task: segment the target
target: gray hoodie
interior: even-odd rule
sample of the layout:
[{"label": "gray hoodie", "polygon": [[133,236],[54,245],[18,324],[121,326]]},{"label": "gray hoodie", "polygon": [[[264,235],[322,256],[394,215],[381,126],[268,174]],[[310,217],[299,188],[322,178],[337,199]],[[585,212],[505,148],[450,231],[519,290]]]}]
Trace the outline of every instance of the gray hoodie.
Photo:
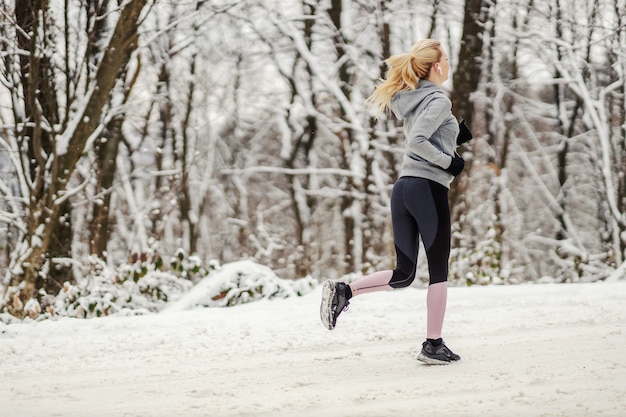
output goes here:
[{"label": "gray hoodie", "polygon": [[390,106],[395,116],[403,122],[403,128],[405,139],[405,152],[400,175],[425,178],[441,184],[449,188],[454,176],[445,170],[450,165],[457,146],[456,141],[459,131],[458,123],[451,112],[451,102],[440,87],[427,80],[420,80],[417,88],[413,90],[398,91],[392,98]]}]

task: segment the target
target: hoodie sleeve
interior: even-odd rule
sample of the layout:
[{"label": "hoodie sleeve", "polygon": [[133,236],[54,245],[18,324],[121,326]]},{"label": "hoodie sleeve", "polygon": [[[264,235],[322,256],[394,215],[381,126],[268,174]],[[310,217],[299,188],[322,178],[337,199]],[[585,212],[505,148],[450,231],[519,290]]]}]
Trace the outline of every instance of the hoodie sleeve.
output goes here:
[{"label": "hoodie sleeve", "polygon": [[432,144],[429,140],[433,134],[451,114],[451,102],[444,96],[434,96],[431,101],[424,106],[424,110],[417,116],[406,137],[409,155],[418,157],[444,169],[448,168],[452,160],[452,156],[446,154]]}]

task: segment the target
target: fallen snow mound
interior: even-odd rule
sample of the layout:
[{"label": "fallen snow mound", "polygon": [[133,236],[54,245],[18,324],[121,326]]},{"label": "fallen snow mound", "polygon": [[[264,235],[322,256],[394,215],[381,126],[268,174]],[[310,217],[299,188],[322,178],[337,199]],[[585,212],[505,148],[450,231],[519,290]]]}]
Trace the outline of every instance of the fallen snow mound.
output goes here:
[{"label": "fallen snow mound", "polygon": [[223,265],[196,284],[193,288],[179,299],[167,305],[163,311],[173,312],[205,307],[225,307],[232,306],[262,299],[285,298],[304,295],[314,289],[318,283],[311,278],[304,278],[296,280],[281,279],[269,268],[249,260],[244,260]]}]

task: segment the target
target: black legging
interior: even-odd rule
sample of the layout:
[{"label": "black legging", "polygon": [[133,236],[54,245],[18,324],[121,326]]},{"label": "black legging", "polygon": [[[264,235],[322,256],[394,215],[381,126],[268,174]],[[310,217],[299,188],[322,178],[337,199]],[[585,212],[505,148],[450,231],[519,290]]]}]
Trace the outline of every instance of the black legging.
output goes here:
[{"label": "black legging", "polygon": [[409,286],[415,278],[419,244],[419,236],[421,236],[426,252],[430,278],[429,284],[433,284],[447,281],[450,250],[451,226],[448,199],[448,188],[428,179],[412,177],[401,177],[394,185],[391,198],[391,211],[393,231],[397,260],[396,268],[389,283],[390,287],[399,288]]}]

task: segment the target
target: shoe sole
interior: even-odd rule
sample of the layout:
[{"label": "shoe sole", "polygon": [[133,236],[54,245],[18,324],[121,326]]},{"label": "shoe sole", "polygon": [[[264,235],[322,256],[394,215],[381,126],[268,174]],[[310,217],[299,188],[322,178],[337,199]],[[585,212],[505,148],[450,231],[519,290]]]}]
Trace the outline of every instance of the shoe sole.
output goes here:
[{"label": "shoe sole", "polygon": [[417,360],[418,360],[429,365],[449,365],[459,361],[448,361],[440,360],[433,358],[427,356],[422,353],[421,353],[417,356]]},{"label": "shoe sole", "polygon": [[320,309],[320,317],[323,324],[328,330],[333,330],[335,326],[334,326],[332,318],[333,315],[332,310],[332,302],[335,296],[336,292],[335,286],[333,282],[328,280],[323,283],[322,288],[322,299]]}]

